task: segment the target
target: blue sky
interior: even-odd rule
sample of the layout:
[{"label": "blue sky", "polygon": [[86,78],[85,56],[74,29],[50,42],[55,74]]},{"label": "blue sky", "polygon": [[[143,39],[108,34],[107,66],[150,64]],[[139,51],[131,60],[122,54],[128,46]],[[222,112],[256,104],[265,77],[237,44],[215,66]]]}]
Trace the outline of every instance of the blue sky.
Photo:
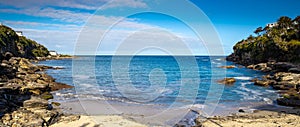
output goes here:
[{"label": "blue sky", "polygon": [[[74,54],[74,46],[76,45],[78,37],[81,33],[82,27],[86,25],[86,21],[101,7],[98,11],[112,10],[104,14],[98,15],[99,23],[102,25],[110,24],[122,16],[122,12],[141,9],[151,10],[151,5],[162,6],[180,13],[196,13],[194,12],[186,12],[187,8],[173,8],[172,4],[176,5],[176,1],[168,6],[168,4],[160,5],[162,0],[117,0],[112,2],[111,0],[86,0],[88,1],[74,0],[65,1],[57,0],[43,0],[43,1],[29,0],[23,1],[13,0],[7,1],[0,1],[0,22],[17,30],[22,30],[25,36],[37,41],[52,50],[56,50],[60,53],[70,54]],[[268,23],[275,22],[281,16],[288,16],[293,18],[300,14],[300,0],[236,0],[189,0],[205,13],[217,31],[222,42],[222,46],[226,56],[232,52],[232,46],[238,41],[252,34],[255,29],[260,26],[264,26]],[[114,33],[108,33],[109,36],[104,44],[100,45],[98,54],[113,54],[121,42],[117,43],[119,41],[142,29],[154,28],[168,31],[182,39],[189,47],[195,55],[208,55],[202,43],[203,40],[199,40],[195,34],[187,25],[182,23],[180,19],[166,15],[157,13],[143,13],[122,18],[127,18],[110,31]],[[169,46],[171,42],[163,39],[165,34],[155,34],[151,33],[147,36],[155,37],[150,41],[165,40],[159,43],[165,43]],[[201,24],[199,20],[190,20],[190,24]],[[136,39],[133,43],[139,43],[141,37]],[[155,51],[149,51],[146,53],[155,54]],[[86,40],[87,45],[89,40]],[[193,15],[197,16],[197,13]],[[179,48],[175,46],[173,48]]]}]

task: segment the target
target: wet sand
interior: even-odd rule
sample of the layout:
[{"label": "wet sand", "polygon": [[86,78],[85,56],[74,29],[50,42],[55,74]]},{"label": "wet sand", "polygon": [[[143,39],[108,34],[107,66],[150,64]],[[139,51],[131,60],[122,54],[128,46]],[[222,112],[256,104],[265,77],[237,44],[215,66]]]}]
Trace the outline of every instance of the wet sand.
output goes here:
[{"label": "wet sand", "polygon": [[102,115],[112,116],[116,116],[132,121],[146,125],[151,126],[172,126],[179,122],[183,119],[185,125],[194,125],[194,118],[195,120],[198,114],[195,111],[200,109],[196,106],[190,107],[168,108],[160,105],[148,105],[121,103],[112,102],[110,103],[106,101],[85,100],[80,102],[78,101],[68,102],[62,103],[61,107],[66,113],[77,114],[84,116],[91,116],[90,118],[95,120],[96,123],[100,123],[104,122],[100,119],[98,122],[97,118],[99,115],[105,117]]}]

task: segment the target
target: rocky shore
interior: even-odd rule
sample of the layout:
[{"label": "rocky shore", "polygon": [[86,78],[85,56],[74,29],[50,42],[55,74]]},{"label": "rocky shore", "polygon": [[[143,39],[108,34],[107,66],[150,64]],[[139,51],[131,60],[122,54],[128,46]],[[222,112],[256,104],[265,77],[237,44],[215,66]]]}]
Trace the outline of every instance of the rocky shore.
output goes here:
[{"label": "rocky shore", "polygon": [[31,63],[28,59],[17,57],[7,57],[1,61],[0,68],[0,127],[19,127],[28,126],[33,127],[44,126],[48,126],[55,123],[65,121],[71,121],[79,119],[79,116],[73,115],[68,115],[63,113],[58,106],[61,104],[55,102],[49,103],[48,100],[53,99],[53,95],[49,92],[67,88],[71,88],[73,87],[62,83],[55,82],[55,79],[48,75],[43,72],[47,69],[56,69],[51,67],[45,66],[38,66]]},{"label": "rocky shore", "polygon": [[[292,63],[286,62],[276,62],[272,61],[272,62],[253,64],[244,64],[247,68],[255,70],[264,72],[266,74],[258,79],[252,79],[255,85],[263,87],[271,87],[276,90],[278,90],[280,97],[276,101],[278,105],[265,105],[261,107],[254,107],[255,111],[246,111],[243,109],[241,109],[236,113],[226,116],[215,116],[207,118],[199,117],[195,120],[197,126],[204,127],[234,127],[232,126],[241,127],[252,127],[256,126],[271,127],[300,127],[300,68],[299,64]],[[218,83],[227,85],[234,82],[234,78],[227,78],[218,81]],[[230,58],[230,56],[226,59],[241,65],[240,61],[234,61],[235,59]],[[229,69],[233,68],[232,64],[228,66],[223,66],[220,68]],[[283,106],[277,106],[281,104]]]},{"label": "rocky shore", "polygon": [[266,26],[265,28],[261,27],[257,28],[254,32],[257,36],[250,35],[249,37],[240,41],[235,44],[233,48],[234,52],[225,59],[231,61],[238,64],[243,65],[250,69],[258,70],[266,73],[266,76],[262,77],[262,79],[253,79],[255,85],[264,86],[270,86],[279,91],[281,97],[277,99],[278,104],[288,106],[300,106],[300,92],[299,94],[300,86],[300,24],[300,16],[298,16],[293,19],[289,17],[283,16],[277,20],[276,25],[272,27]]},{"label": "rocky shore", "polygon": [[263,76],[262,79],[255,79],[253,80],[255,85],[267,87],[268,86],[270,86],[275,89],[281,94],[280,98],[277,99],[277,102],[279,105],[290,106],[300,107],[300,69],[299,65],[294,64],[285,62],[270,62],[266,63],[262,63],[254,65],[250,65],[246,67],[248,68],[262,71],[267,73],[267,75]]}]

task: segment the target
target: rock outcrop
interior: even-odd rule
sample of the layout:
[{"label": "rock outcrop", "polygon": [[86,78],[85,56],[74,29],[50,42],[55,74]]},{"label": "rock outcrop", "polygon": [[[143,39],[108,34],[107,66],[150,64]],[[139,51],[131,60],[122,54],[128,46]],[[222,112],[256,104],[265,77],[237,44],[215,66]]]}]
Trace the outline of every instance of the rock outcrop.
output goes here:
[{"label": "rock outcrop", "polygon": [[38,66],[31,63],[28,59],[16,57],[13,57],[8,60],[2,60],[0,67],[0,126],[2,127],[17,126],[15,127],[28,126],[32,126],[36,127],[43,126],[48,126],[54,123],[59,121],[78,118],[78,116],[66,115],[55,105],[59,105],[59,103],[49,103],[48,100],[53,98],[51,91],[58,90],[65,88],[71,88],[73,87],[62,83],[55,82],[55,79],[48,75],[43,72],[46,69],[51,69],[51,67],[43,66]]},{"label": "rock outcrop", "polygon": [[222,80],[217,81],[219,84],[232,85],[236,82],[235,78],[225,78]]},{"label": "rock outcrop", "polygon": [[291,106],[300,106],[300,90],[299,92],[300,84],[300,24],[300,15],[294,19],[283,16],[278,19],[277,24],[273,27],[258,28],[254,33],[258,35],[256,36],[251,35],[246,39],[242,40],[236,44],[233,48],[234,52],[225,59],[230,61],[246,66],[247,68],[257,70],[268,73],[269,75],[263,77],[262,80],[253,80],[255,85],[267,87],[270,86],[279,91],[281,97],[277,99],[278,104],[282,105]]}]

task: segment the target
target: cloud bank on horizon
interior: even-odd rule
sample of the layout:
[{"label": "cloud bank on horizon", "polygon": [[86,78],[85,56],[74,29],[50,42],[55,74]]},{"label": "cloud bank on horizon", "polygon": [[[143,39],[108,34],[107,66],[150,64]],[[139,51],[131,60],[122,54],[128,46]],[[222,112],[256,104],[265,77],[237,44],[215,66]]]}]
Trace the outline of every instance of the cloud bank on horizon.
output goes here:
[{"label": "cloud bank on horizon", "polygon": [[[142,0],[87,0],[83,1],[79,0],[71,0],[67,1],[55,0],[45,0],[41,1],[31,0],[22,1],[16,0],[10,0],[8,1],[0,1],[0,15],[1,17],[0,22],[17,30],[23,31],[24,35],[43,44],[51,50],[56,50],[61,53],[72,54],[74,50],[74,46],[81,31],[87,20],[100,8],[104,10],[107,9],[121,9],[124,7],[131,9],[148,8],[149,3]],[[244,15],[249,11],[251,11],[259,16],[265,15],[256,13],[257,10],[247,10],[247,6],[245,7],[246,11],[235,12],[232,8],[232,4],[236,5],[236,9],[240,9],[243,4],[240,4],[232,0],[226,1],[228,2],[227,7],[220,7],[220,5],[213,4],[214,2],[191,0],[194,4],[204,11],[212,21],[220,35],[226,55],[232,52],[232,47],[235,42],[247,36],[257,27],[276,20],[276,18],[285,13],[276,12],[268,17],[263,17],[261,22],[251,19],[256,16]],[[120,36],[135,32],[138,29],[157,28],[166,30],[171,32],[186,42],[195,55],[208,55],[206,50],[201,41],[197,38],[193,32],[181,23],[169,17],[159,15],[147,14],[128,17],[124,17],[125,19],[117,25],[117,27],[112,30],[114,34],[112,34],[106,39],[107,43],[101,46],[99,54],[113,54],[115,47],[119,45],[117,40],[120,39]],[[113,13],[106,15],[96,15],[102,25],[108,24],[118,19],[119,15]],[[286,11],[287,16],[294,16],[300,12],[296,7],[293,11]],[[292,4],[287,7],[277,8],[277,11],[281,11],[296,4]],[[288,1],[284,4],[279,2],[272,6],[283,5],[281,6],[287,5]],[[156,34],[156,39],[165,38],[160,34]],[[251,20],[248,22],[244,21],[239,23],[234,23],[245,19]],[[161,0],[152,0],[153,3],[159,3]],[[259,2],[251,2],[253,3],[248,5],[256,4]],[[141,40],[137,38],[136,44]],[[172,42],[165,42],[166,44],[170,44]],[[266,8],[272,9],[270,6]],[[290,1],[297,2],[297,1],[290,0]],[[87,38],[87,45],[89,40]]]}]

